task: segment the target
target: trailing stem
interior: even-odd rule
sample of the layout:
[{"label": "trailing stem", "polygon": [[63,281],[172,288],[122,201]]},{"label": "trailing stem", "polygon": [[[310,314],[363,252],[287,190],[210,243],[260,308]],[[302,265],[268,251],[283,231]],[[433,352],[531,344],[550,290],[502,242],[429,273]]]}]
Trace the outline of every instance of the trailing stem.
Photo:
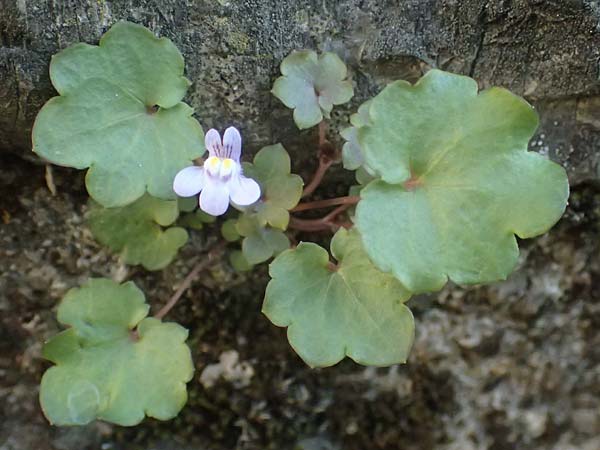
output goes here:
[{"label": "trailing stem", "polygon": [[295,207],[290,211],[296,212],[314,209],[325,208],[330,206],[343,205],[351,205],[356,204],[360,200],[360,196],[346,196],[342,197],[339,197],[328,199],[321,200],[310,202],[301,203]]},{"label": "trailing stem", "polygon": [[326,137],[327,131],[327,124],[323,119],[318,126],[318,142],[317,153],[319,164],[311,180],[303,191],[302,198],[307,197],[313,193],[322,181],[325,174],[329,168],[335,162],[336,151]]}]

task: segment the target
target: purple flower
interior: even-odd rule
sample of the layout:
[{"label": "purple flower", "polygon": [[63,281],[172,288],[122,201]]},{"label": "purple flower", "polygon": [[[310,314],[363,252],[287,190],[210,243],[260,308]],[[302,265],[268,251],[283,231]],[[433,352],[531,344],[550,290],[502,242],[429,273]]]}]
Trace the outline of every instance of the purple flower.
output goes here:
[{"label": "purple flower", "polygon": [[201,209],[210,215],[217,216],[224,214],[228,208],[230,200],[236,205],[245,206],[252,204],[258,200],[261,194],[260,188],[256,181],[243,175],[240,162],[241,146],[241,135],[235,127],[230,127],[225,130],[222,142],[219,132],[212,128],[205,134],[205,144],[210,156],[204,163],[203,167],[193,166],[185,168],[176,175],[173,184],[174,191],[181,197],[189,197],[200,193],[199,204]]}]

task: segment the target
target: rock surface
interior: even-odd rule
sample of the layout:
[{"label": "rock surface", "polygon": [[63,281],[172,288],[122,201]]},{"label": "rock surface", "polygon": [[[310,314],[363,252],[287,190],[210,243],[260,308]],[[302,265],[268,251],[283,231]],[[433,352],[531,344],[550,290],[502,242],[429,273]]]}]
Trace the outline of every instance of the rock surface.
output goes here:
[{"label": "rock surface", "polygon": [[284,3],[276,0],[119,0],[73,0],[49,1],[3,0],[0,16],[0,147],[30,156],[30,129],[41,105],[54,94],[47,72],[51,55],[78,41],[93,43],[117,20],[129,20],[144,24],[158,34],[172,39],[185,56],[187,76],[194,83],[186,98],[205,127],[237,124],[253,148],[279,141],[289,142],[295,131],[289,115],[269,92],[281,59],[294,49],[307,48],[336,51],[349,65],[357,90],[354,104],[341,111],[340,120],[359,103],[380,90],[387,82],[401,78],[413,81],[430,66],[474,76],[483,88],[498,84],[526,97],[537,106],[543,122],[533,146],[567,166],[573,183],[597,178],[599,159],[596,149],[600,143],[600,88],[598,84],[600,52],[600,6],[596,0],[408,0],[400,2],[348,0],[338,1],[299,0]]},{"label": "rock surface", "polygon": [[[0,313],[0,450],[116,450],[345,449],[465,450],[476,449],[595,450],[600,448],[600,190],[596,181],[600,154],[600,92],[598,81],[600,50],[600,3],[588,0],[409,0],[405,1],[147,0],[0,0]],[[63,293],[94,275],[134,280],[158,309],[216,233],[211,227],[195,233],[178,260],[161,273],[124,266],[94,241],[84,223],[86,196],[81,172],[54,168],[55,197],[46,188],[45,169],[30,152],[29,132],[38,109],[53,93],[47,74],[50,55],[78,40],[94,43],[118,19],[136,21],[173,40],[185,55],[187,75],[193,83],[187,98],[204,127],[239,125],[251,152],[266,144],[281,141],[293,152],[295,170],[306,176],[313,168],[315,131],[296,132],[290,113],[268,92],[282,58],[294,48],[334,50],[347,61],[358,94],[351,105],[337,110],[333,127],[344,123],[355,107],[394,78],[416,79],[430,66],[472,75],[484,86],[503,85],[535,103],[543,123],[531,146],[566,166],[574,189],[566,215],[548,235],[522,243],[521,265],[507,281],[489,286],[465,288],[449,286],[439,293],[410,300],[417,322],[417,338],[408,365],[366,369],[346,361],[331,369],[311,370],[289,349],[284,331],[271,325],[259,312],[267,275],[265,269],[238,276],[222,261],[190,289],[170,317],[189,328],[197,371],[190,387],[190,401],[177,420],[165,423],[149,420],[131,430],[99,423],[83,428],[56,429],[47,425],[37,404],[37,385],[47,363],[40,358],[41,343],[59,329],[53,313]],[[210,383],[202,382],[202,373],[235,354],[243,376],[213,373]],[[345,193],[349,177],[340,168],[320,193]]]}]

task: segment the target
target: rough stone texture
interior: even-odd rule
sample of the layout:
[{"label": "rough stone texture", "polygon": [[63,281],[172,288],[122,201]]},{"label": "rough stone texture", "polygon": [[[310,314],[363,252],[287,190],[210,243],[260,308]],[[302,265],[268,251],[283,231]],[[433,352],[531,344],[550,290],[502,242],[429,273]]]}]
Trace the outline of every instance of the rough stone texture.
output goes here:
[{"label": "rough stone texture", "polygon": [[566,166],[574,183],[596,178],[600,158],[594,150],[600,141],[600,89],[598,85],[600,50],[600,4],[595,0],[405,0],[401,1],[321,0],[286,1],[270,0],[1,0],[0,15],[0,149],[16,150],[30,157],[30,128],[39,109],[53,93],[47,72],[50,55],[79,40],[94,43],[117,19],[143,23],[158,34],[171,38],[186,57],[187,76],[194,83],[187,97],[205,127],[238,124],[252,149],[276,141],[299,145],[290,136],[296,134],[289,114],[268,92],[282,58],[294,49],[307,48],[337,51],[349,65],[358,91],[353,105],[341,110],[341,121],[360,102],[378,91],[385,83],[400,78],[414,80],[430,66],[474,76],[483,87],[502,85],[527,98],[538,107],[543,121],[535,145]]},{"label": "rough stone texture", "polygon": [[[597,450],[600,446],[600,190],[596,181],[600,154],[600,95],[598,80],[600,48],[600,2],[585,0],[408,0],[404,1],[148,0],[0,0],[0,343],[0,450],[231,450],[335,449],[472,450]],[[136,281],[156,308],[169,296],[216,233],[212,227],[192,234],[192,240],[175,263],[159,274],[124,266],[95,242],[84,225],[85,195],[82,173],[55,168],[56,197],[45,188],[44,169],[30,152],[29,133],[36,112],[53,93],[46,71],[51,54],[80,39],[92,43],[119,18],[142,23],[173,40],[187,57],[187,75],[194,83],[187,98],[204,126],[240,125],[251,153],[266,143],[281,141],[293,152],[295,168],[304,176],[312,171],[315,130],[297,133],[287,110],[268,93],[281,59],[294,48],[334,50],[348,62],[358,93],[352,105],[337,109],[333,125],[346,124],[348,114],[386,83],[399,77],[415,81],[423,71],[432,66],[475,76],[483,87],[499,84],[525,96],[537,106],[543,123],[531,146],[565,165],[574,188],[567,214],[547,236],[523,243],[519,269],[505,282],[478,288],[447,287],[438,294],[411,299],[409,305],[417,318],[417,339],[408,364],[384,369],[366,369],[346,361],[331,369],[312,370],[303,365],[287,344],[284,331],[271,325],[259,312],[267,274],[264,267],[244,276],[233,273],[225,262],[219,262],[189,290],[170,318],[189,328],[197,373],[190,386],[190,401],[177,420],[165,423],[149,420],[131,430],[99,423],[82,428],[55,429],[47,425],[37,405],[37,385],[47,363],[40,358],[41,343],[59,329],[54,316],[55,305],[68,289],[95,275]],[[333,170],[332,180],[319,193],[343,194],[349,183],[342,170]],[[237,359],[224,365],[221,378],[202,384],[204,369],[227,362],[234,353]]]}]

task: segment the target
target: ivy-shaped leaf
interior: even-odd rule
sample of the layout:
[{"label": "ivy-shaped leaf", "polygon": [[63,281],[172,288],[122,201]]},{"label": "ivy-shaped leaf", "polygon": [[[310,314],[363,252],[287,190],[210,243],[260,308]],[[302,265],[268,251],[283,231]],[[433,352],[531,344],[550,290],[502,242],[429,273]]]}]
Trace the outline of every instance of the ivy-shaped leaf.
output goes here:
[{"label": "ivy-shaped leaf", "polygon": [[414,85],[401,81],[390,84],[372,100],[369,108],[370,122],[358,129],[359,142],[367,164],[382,179],[371,182],[363,191],[356,212],[356,224],[360,231],[368,254],[381,270],[392,273],[412,292],[439,290],[450,279],[458,283],[481,283],[504,279],[517,263],[518,249],[515,237],[528,238],[544,233],[560,218],[566,206],[569,190],[565,169],[536,153],[527,151],[527,144],[538,124],[536,112],[524,100],[503,89],[493,88],[478,93],[476,82],[468,77],[432,70]]},{"label": "ivy-shaped leaf", "polygon": [[161,227],[167,227],[175,222],[179,213],[176,201],[167,201],[154,198],[146,194],[134,203],[125,207],[115,208],[105,208],[91,200],[88,221],[91,230],[95,238],[100,242],[119,254],[125,263],[134,265],[141,264],[148,270],[158,270],[163,268],[171,262],[179,249],[187,242],[188,234],[182,227],[171,227],[165,230]]},{"label": "ivy-shaped leaf", "polygon": [[359,184],[350,187],[349,191],[349,195],[354,196],[359,196],[362,189],[372,181],[376,178],[368,172],[365,168],[365,166],[360,166],[355,172],[355,179]]},{"label": "ivy-shaped leaf", "polygon": [[281,230],[285,230],[289,222],[289,210],[296,206],[301,198],[303,187],[303,181],[301,177],[291,173],[291,163],[288,153],[280,143],[262,148],[255,156],[253,164],[244,163],[244,173],[258,182],[261,186],[262,200],[253,207],[261,221]]},{"label": "ivy-shaped leaf", "polygon": [[178,208],[180,212],[192,212],[199,208],[199,200],[197,195],[190,197],[177,197],[177,202]]},{"label": "ivy-shaped leaf", "polygon": [[156,38],[152,32],[143,26],[128,22],[117,22],[102,37],[98,46],[82,43],[74,44],[52,57],[50,68],[50,76],[55,89],[62,95],[66,94],[88,79],[101,78],[122,88],[147,105],[168,108],[178,105],[191,83],[183,76],[184,68],[184,58],[174,44],[167,38]]},{"label": "ivy-shaped leaf", "polygon": [[221,233],[224,239],[228,242],[234,242],[239,240],[241,236],[237,230],[236,225],[238,220],[234,219],[228,219],[222,224],[221,229]]},{"label": "ivy-shaped leaf", "polygon": [[213,223],[216,221],[216,217],[208,214],[201,210],[196,211],[183,214],[177,222],[179,226],[187,227],[192,229],[199,230],[203,229],[204,225],[209,223]]},{"label": "ivy-shaped leaf", "polygon": [[324,116],[328,118],[333,106],[345,103],[353,97],[353,90],[351,82],[346,80],[347,70],[342,60],[334,53],[326,52],[319,55],[313,51],[303,50],[305,51],[294,51],[283,60],[280,67],[282,75],[274,83],[272,93],[288,107],[294,109],[294,120],[297,126],[301,129],[312,127],[322,121]]},{"label": "ivy-shaped leaf", "polygon": [[131,282],[120,285],[108,279],[93,279],[82,287],[68,292],[58,308],[58,320],[69,328],[48,341],[43,348],[43,356],[56,364],[45,372],[41,384],[40,399],[43,411],[53,425],[84,425],[96,419],[104,420],[126,426],[138,424],[146,415],[162,420],[170,419],[176,416],[187,401],[186,383],[192,379],[193,365],[189,348],[185,344],[188,334],[186,329],[174,323],[163,323],[158,319],[146,317],[149,309],[142,292]]},{"label": "ivy-shaped leaf", "polygon": [[344,168],[348,170],[356,170],[365,164],[364,157],[358,141],[358,128],[367,125],[369,122],[369,108],[370,100],[360,106],[357,113],[351,115],[350,120],[352,126],[348,127],[341,131],[341,135],[347,142],[343,145],[342,152],[342,159]]},{"label": "ivy-shaped leaf", "polygon": [[175,199],[171,184],[176,173],[204,152],[203,132],[197,121],[191,117],[193,110],[181,101],[189,83],[183,76],[183,58],[172,42],[164,38],[159,39],[142,26],[120,21],[102,37],[99,47],[80,43],[66,49],[53,57],[50,70],[52,82],[60,95],[49,100],[37,116],[33,131],[33,146],[36,153],[53,163],[80,169],[89,168],[86,177],[86,186],[91,196],[105,207],[123,206],[136,200],[147,191],[153,196],[165,199]]},{"label": "ivy-shaped leaf", "polygon": [[248,262],[244,255],[242,251],[236,250],[229,255],[229,259],[230,263],[235,270],[241,272],[245,272],[251,270],[254,266]]},{"label": "ivy-shaped leaf", "polygon": [[242,253],[247,262],[251,265],[255,265],[263,262],[289,248],[290,244],[289,240],[285,234],[280,230],[271,228],[265,225],[255,213],[241,215],[236,224],[236,229],[240,236],[244,237],[242,244]]},{"label": "ivy-shaped leaf", "polygon": [[305,362],[311,366],[331,366],[347,356],[361,364],[382,366],[405,362],[414,339],[414,320],[410,311],[404,304],[411,295],[393,276],[379,271],[370,261],[363,248],[360,236],[356,230],[340,229],[333,238],[331,245],[332,254],[339,262],[337,268],[332,268],[327,251],[314,243],[300,243],[296,249],[285,251],[271,263],[269,272],[272,278],[267,287],[263,311],[276,326],[288,327],[287,333],[290,344]]}]

